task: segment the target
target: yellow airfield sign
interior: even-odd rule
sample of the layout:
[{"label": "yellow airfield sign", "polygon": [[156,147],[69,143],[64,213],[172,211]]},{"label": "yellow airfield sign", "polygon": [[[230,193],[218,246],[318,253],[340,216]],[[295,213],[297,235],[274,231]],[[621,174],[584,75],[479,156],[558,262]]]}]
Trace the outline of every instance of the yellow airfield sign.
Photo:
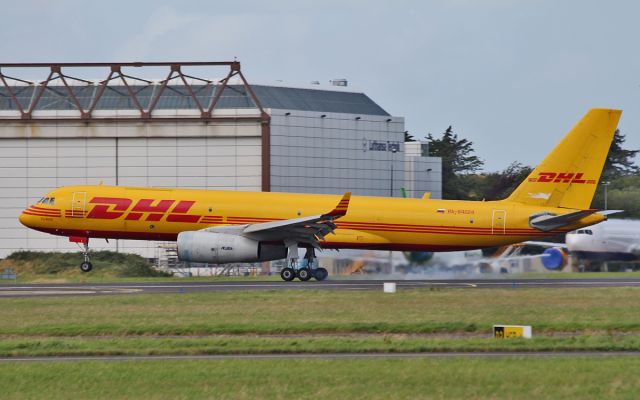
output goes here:
[{"label": "yellow airfield sign", "polygon": [[494,337],[498,339],[517,338],[532,338],[532,333],[531,326],[513,325],[494,325],[493,328]]}]

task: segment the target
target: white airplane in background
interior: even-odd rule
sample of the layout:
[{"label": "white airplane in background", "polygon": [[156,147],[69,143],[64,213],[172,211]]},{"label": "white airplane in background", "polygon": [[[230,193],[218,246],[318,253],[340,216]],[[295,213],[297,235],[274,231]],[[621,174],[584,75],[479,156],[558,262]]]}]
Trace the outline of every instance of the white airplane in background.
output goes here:
[{"label": "white airplane in background", "polygon": [[598,262],[611,261],[629,261],[640,260],[640,220],[610,219],[604,222],[588,227],[566,233],[566,243],[534,242],[526,242],[524,244],[550,247],[543,252],[542,263],[548,270],[561,270],[568,262],[567,251],[578,259]]}]

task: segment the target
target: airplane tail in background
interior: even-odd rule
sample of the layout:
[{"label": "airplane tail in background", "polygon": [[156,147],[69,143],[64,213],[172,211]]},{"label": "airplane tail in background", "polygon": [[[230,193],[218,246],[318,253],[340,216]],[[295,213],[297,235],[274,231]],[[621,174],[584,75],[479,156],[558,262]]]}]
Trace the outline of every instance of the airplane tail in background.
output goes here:
[{"label": "airplane tail in background", "polygon": [[567,208],[584,210],[590,208],[591,203],[610,148],[615,131],[622,112],[621,110],[605,109],[591,109],[571,130],[563,139],[516,189],[506,200],[530,205]]}]

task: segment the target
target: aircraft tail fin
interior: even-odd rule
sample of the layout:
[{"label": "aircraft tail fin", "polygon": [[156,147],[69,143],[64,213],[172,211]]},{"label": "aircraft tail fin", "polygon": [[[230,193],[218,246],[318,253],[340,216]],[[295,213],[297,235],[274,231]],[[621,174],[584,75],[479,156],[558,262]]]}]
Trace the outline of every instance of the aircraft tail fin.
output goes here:
[{"label": "aircraft tail fin", "polygon": [[608,109],[591,109],[569,132],[563,139],[516,189],[506,200],[530,205],[569,208],[574,209],[589,209],[600,178],[622,110]]}]

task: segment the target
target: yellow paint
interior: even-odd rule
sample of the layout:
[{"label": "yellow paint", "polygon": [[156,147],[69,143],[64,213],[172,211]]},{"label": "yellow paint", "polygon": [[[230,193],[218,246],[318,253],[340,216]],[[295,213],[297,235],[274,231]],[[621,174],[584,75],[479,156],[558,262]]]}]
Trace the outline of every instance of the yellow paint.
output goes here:
[{"label": "yellow paint", "polygon": [[510,338],[522,338],[524,334],[524,328],[521,326],[494,326],[494,334],[495,338],[501,339]]}]

